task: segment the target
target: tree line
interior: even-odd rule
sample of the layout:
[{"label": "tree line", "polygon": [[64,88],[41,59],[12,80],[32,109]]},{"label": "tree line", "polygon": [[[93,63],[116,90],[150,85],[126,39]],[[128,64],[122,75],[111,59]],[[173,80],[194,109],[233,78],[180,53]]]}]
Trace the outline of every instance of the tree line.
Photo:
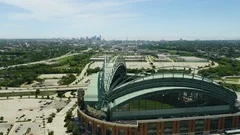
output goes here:
[{"label": "tree line", "polygon": [[83,54],[76,56],[75,56],[71,59],[68,61],[76,62],[78,63],[77,66],[71,67],[64,67],[65,63],[66,62],[49,65],[45,64],[36,64],[32,65],[20,66],[15,67],[2,70],[0,70],[0,86],[17,87],[24,83],[30,84],[35,80],[40,81],[42,81],[38,79],[38,76],[42,74],[50,74],[65,73],[69,74],[74,73],[80,74],[85,65],[90,62],[90,58],[91,54],[86,53],[88,54]]}]

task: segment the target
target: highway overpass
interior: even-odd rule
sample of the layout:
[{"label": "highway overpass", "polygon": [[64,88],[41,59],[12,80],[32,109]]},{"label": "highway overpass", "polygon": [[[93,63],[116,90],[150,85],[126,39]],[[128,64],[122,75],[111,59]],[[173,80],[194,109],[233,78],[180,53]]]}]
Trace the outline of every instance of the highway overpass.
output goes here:
[{"label": "highway overpass", "polygon": [[15,96],[28,96],[35,95],[37,89],[41,90],[40,91],[40,94],[38,95],[42,96],[40,95],[44,96],[51,95],[57,92],[64,92],[75,91],[79,89],[85,90],[87,89],[87,85],[83,84],[85,85],[77,85],[65,86],[61,86],[55,87],[57,86],[52,87],[54,86],[44,87],[38,87],[32,88],[34,87],[28,88],[11,88],[11,87],[6,90],[0,90],[0,97]]}]

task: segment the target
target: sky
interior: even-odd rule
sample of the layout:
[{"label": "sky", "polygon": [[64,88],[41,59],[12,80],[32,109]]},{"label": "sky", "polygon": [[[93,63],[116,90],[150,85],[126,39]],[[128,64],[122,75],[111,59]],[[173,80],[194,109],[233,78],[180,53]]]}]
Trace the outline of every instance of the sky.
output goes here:
[{"label": "sky", "polygon": [[129,40],[134,39],[150,40],[175,40],[180,38],[189,40],[200,39],[240,39],[240,0],[0,0],[0,38],[72,38],[100,35],[107,40],[118,39],[126,39],[126,36]]}]

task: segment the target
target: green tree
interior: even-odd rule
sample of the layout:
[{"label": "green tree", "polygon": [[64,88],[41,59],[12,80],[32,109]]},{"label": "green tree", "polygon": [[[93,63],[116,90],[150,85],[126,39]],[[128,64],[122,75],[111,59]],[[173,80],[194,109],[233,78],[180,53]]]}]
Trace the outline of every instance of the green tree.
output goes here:
[{"label": "green tree", "polygon": [[4,118],[2,115],[0,118],[1,122],[3,122]]},{"label": "green tree", "polygon": [[235,92],[236,91],[238,90],[238,86],[236,84],[232,84],[232,88]]},{"label": "green tree", "polygon": [[47,123],[51,123],[53,120],[53,118],[52,117],[48,117],[47,122]]},{"label": "green tree", "polygon": [[56,113],[51,113],[50,116],[54,118],[56,115]]},{"label": "green tree", "polygon": [[36,99],[40,93],[40,89],[36,89],[35,94]]},{"label": "green tree", "polygon": [[46,80],[44,79],[39,78],[35,79],[39,82],[41,83],[39,84],[44,84],[42,83]]},{"label": "green tree", "polygon": [[58,83],[61,85],[68,85],[72,83],[72,82],[76,80],[76,76],[72,74],[68,74],[68,75],[62,77],[61,80],[60,79]]},{"label": "green tree", "polygon": [[216,64],[212,61],[211,60],[211,65],[214,66]]},{"label": "green tree", "polygon": [[49,133],[48,131],[48,135],[54,135],[54,131],[50,131]]},{"label": "green tree", "polygon": [[79,135],[80,134],[79,129],[75,124],[72,132],[72,135]]},{"label": "green tree", "polygon": [[73,115],[71,111],[68,111],[65,117],[65,121],[64,119],[65,123],[66,121],[70,121]]},{"label": "green tree", "polygon": [[67,126],[67,131],[65,132],[69,133],[73,131],[74,126],[72,122],[69,122]]}]

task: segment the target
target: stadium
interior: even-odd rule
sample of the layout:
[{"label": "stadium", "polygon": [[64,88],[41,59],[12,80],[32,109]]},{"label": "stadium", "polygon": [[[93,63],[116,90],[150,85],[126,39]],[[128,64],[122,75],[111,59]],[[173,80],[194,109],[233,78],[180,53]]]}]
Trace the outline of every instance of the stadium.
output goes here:
[{"label": "stadium", "polygon": [[[195,135],[223,133],[230,130],[235,130],[240,127],[238,98],[236,93],[232,90],[221,85],[209,79],[199,76],[195,74],[195,69],[187,67],[163,67],[161,72],[151,74],[146,72],[132,75],[127,74],[126,64],[122,56],[116,56],[111,58],[106,57],[104,61],[103,66],[100,72],[92,75],[91,81],[87,90],[78,90],[78,115],[80,122],[79,126],[81,130],[88,134],[131,135],[172,135],[184,134]],[[184,69],[179,72],[180,68]]]}]

